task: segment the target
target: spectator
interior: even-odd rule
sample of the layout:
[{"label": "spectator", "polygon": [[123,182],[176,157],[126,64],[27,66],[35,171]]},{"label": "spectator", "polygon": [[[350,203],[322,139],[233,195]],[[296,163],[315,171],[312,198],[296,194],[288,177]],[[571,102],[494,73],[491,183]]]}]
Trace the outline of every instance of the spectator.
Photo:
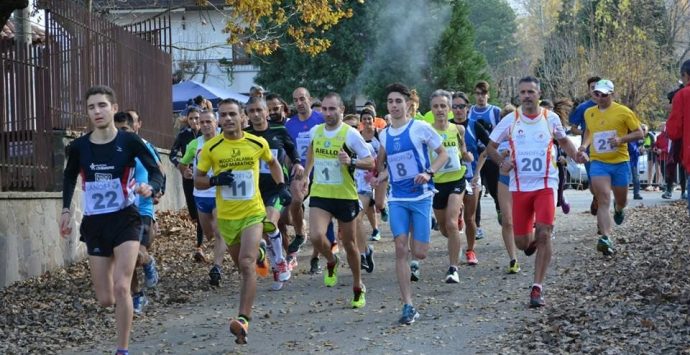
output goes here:
[{"label": "spectator", "polygon": [[194,103],[196,107],[200,108],[201,111],[207,110],[208,111],[212,111],[213,109],[213,105],[210,100],[206,99],[201,95],[198,95],[198,96],[194,98]]},{"label": "spectator", "polygon": [[[671,112],[668,121],[668,128],[669,136],[673,139],[679,139],[681,143],[680,156],[680,160],[686,172],[690,172],[690,80],[690,60],[686,60],[682,65],[680,71],[682,84],[685,88],[678,90],[673,98]],[[686,199],[688,190],[690,189],[686,180]],[[690,213],[690,197],[688,200],[688,209]]]},{"label": "spectator", "polygon": [[255,85],[250,88],[250,96],[253,97],[262,97],[265,95],[265,91],[263,87],[259,85]]},{"label": "spectator", "polygon": [[312,110],[317,112],[322,113],[321,101],[317,99],[313,99],[312,101],[311,108]]},{"label": "spectator", "polygon": [[[666,124],[661,124],[660,128],[661,132],[658,136],[655,143],[655,152],[657,156],[658,163],[661,168],[663,177],[662,181],[666,182],[666,170],[665,168],[668,161],[670,148],[670,142],[666,128]],[[670,198],[668,193],[668,186],[664,186],[664,194],[662,194],[662,198]]]}]

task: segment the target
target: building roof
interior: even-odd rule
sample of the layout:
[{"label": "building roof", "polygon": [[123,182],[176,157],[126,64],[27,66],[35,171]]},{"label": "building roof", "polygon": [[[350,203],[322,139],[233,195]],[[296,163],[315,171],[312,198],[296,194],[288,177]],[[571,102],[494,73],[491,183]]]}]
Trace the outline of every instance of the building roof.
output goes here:
[{"label": "building roof", "polygon": [[[164,9],[169,8],[174,9],[178,8],[193,9],[203,8],[206,6],[199,6],[197,0],[93,0],[93,7],[95,11],[104,12],[114,10],[133,10],[156,9]],[[208,3],[213,6],[221,8],[226,4],[225,0],[207,0]]]},{"label": "building roof", "polygon": [[[9,40],[13,40],[16,36],[16,25],[11,18],[2,28],[0,31],[0,41]],[[43,43],[45,40],[45,30],[39,26],[32,23],[32,43]]]}]

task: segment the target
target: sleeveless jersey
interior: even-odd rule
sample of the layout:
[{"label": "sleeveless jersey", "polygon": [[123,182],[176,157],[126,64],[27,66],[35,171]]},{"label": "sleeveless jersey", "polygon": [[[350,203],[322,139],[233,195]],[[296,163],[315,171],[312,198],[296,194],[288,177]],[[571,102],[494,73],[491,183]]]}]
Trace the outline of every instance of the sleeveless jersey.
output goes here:
[{"label": "sleeveless jersey", "polygon": [[348,125],[343,124],[335,136],[331,138],[326,137],[324,133],[325,127],[324,123],[316,126],[312,144],[314,164],[313,172],[314,176],[310,194],[317,197],[350,200],[358,200],[356,185],[353,176],[353,172],[348,166],[340,164],[338,157],[340,150],[346,148],[345,144],[349,127]]},{"label": "sleeveless jersey", "polygon": [[[442,183],[460,180],[464,177],[467,168],[461,161],[461,153],[460,148],[462,144],[462,140],[459,136],[457,126],[451,122],[446,130],[442,130],[434,129],[438,132],[442,139],[444,147],[448,155],[448,160],[435,174],[433,179],[435,183]],[[434,151],[430,151],[432,161],[436,159],[437,155]]]},{"label": "sleeveless jersey", "polygon": [[[423,124],[411,119],[405,130],[399,136],[392,136],[387,128],[386,132],[385,149],[387,153],[386,161],[388,166],[389,178],[391,187],[390,194],[392,198],[413,199],[423,195],[434,188],[432,181],[425,184],[415,184],[414,180],[415,176],[423,172],[430,167],[429,159],[420,156],[410,136],[410,128],[415,124]],[[428,147],[425,143],[422,148],[425,157],[429,157],[429,151]]]},{"label": "sleeveless jersey", "polygon": [[558,171],[556,167],[555,150],[553,136],[547,117],[547,110],[543,109],[539,119],[529,122],[523,119],[521,114],[516,110],[509,132],[509,139],[511,154],[511,158],[514,168],[511,172],[510,191],[534,191],[549,188],[556,188],[558,183]]}]

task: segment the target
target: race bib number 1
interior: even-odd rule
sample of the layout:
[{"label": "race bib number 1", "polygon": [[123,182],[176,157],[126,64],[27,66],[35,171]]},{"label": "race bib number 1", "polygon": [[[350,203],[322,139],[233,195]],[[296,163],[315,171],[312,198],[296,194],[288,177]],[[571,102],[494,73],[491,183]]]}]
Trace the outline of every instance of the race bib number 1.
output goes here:
[{"label": "race bib number 1", "polygon": [[249,200],[255,195],[254,186],[254,172],[251,170],[236,170],[232,172],[234,179],[233,184],[229,186],[222,186],[221,191],[221,195],[224,200]]},{"label": "race bib number 1", "polygon": [[340,164],[338,160],[330,159],[318,159],[318,157],[315,161],[314,170],[314,178],[316,183],[323,184],[336,185],[343,183],[343,178],[341,172]]}]

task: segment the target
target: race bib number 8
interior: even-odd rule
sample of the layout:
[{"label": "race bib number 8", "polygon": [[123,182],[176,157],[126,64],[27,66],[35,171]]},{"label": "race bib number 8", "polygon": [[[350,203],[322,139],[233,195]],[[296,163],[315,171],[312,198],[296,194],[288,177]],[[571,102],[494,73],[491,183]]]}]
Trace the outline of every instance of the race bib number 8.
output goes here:
[{"label": "race bib number 8", "polygon": [[409,150],[387,156],[387,160],[391,174],[392,181],[399,181],[413,178],[420,172],[413,152]]},{"label": "race bib number 8", "polygon": [[[270,174],[270,169],[267,162],[263,160],[260,160],[260,173],[265,174]],[[276,159],[278,158],[278,149],[270,149],[273,157]]]},{"label": "race bib number 8", "polygon": [[84,195],[85,197],[85,215],[94,215],[114,212],[120,210],[124,205],[125,201],[121,183],[118,179],[110,179],[112,180],[86,182]]},{"label": "race bib number 8", "polygon": [[618,148],[614,146],[609,141],[617,136],[617,132],[614,130],[609,131],[597,132],[593,134],[593,138],[594,142],[593,144],[595,148],[598,153],[606,153],[615,151]]},{"label": "race bib number 8", "polygon": [[235,170],[233,172],[234,180],[232,185],[228,186],[222,186],[221,195],[224,200],[249,200],[255,195],[254,186],[254,172],[251,170]]},{"label": "race bib number 8", "polygon": [[343,183],[343,178],[341,172],[340,164],[338,160],[330,159],[318,159],[318,157],[315,161],[314,174],[315,182],[321,184],[325,184],[334,185]]}]

